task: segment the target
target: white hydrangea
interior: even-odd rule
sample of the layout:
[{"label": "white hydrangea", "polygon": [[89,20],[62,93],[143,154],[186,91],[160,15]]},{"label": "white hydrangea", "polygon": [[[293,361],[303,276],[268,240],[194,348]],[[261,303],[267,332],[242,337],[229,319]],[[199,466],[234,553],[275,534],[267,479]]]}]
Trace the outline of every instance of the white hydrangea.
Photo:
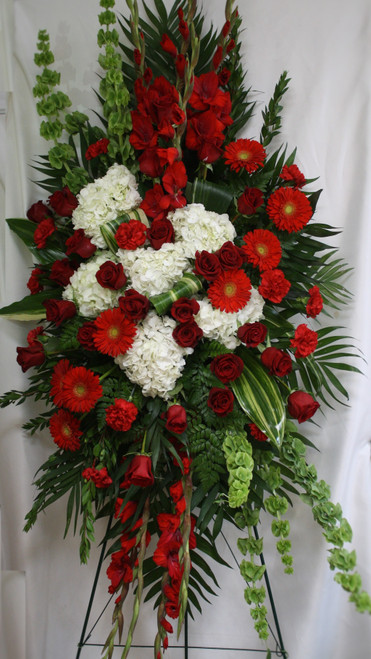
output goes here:
[{"label": "white hydrangea", "polygon": [[176,325],[176,321],[167,316],[160,317],[152,310],[137,328],[137,333],[132,346],[126,353],[115,358],[115,362],[124,370],[127,376],[132,382],[141,386],[143,395],[151,397],[158,396],[166,400],[181,374],[185,364],[185,355],[193,352],[193,348],[183,348],[178,345],[173,338],[172,333]]},{"label": "white hydrangea", "polygon": [[63,298],[74,302],[79,310],[80,315],[90,318],[95,318],[103,311],[118,306],[118,299],[123,293],[122,289],[118,290],[112,290],[101,286],[96,279],[96,273],[99,269],[101,265],[107,261],[116,261],[111,252],[106,251],[104,252],[100,251],[98,255],[94,255],[90,260],[81,264],[78,269],[72,276],[69,284],[63,293]]},{"label": "white hydrangea", "polygon": [[131,281],[132,287],[140,293],[150,297],[167,291],[173,287],[176,282],[180,279],[185,271],[191,270],[191,266],[185,255],[181,244],[177,243],[164,243],[159,250],[155,250],[151,247],[128,250],[121,249],[117,251],[117,256],[124,268],[125,273]]},{"label": "white hydrangea", "polygon": [[107,172],[105,176],[85,186],[77,196],[80,205],[73,211],[72,220],[75,229],[83,229],[97,247],[102,248],[106,247],[99,228],[106,222],[114,220],[120,213],[129,211],[139,206],[141,198],[137,190],[137,183],[135,177],[124,165],[114,164]]},{"label": "white hydrangea", "polygon": [[261,319],[263,315],[264,300],[257,290],[252,287],[250,299],[242,310],[233,313],[222,311],[213,307],[210,302],[206,299],[199,300],[200,309],[198,313],[195,317],[195,321],[200,326],[204,333],[205,338],[218,341],[230,349],[234,349],[242,343],[237,337],[237,331],[240,326],[246,323],[255,322]]},{"label": "white hydrangea", "polygon": [[178,209],[172,213],[169,214],[168,219],[172,222],[174,229],[176,242],[181,243],[185,254],[188,258],[194,258],[195,252],[205,250],[212,252],[216,252],[226,241],[233,241],[236,235],[236,231],[227,214],[218,214],[211,211],[207,211],[203,205],[198,203],[194,203]]}]

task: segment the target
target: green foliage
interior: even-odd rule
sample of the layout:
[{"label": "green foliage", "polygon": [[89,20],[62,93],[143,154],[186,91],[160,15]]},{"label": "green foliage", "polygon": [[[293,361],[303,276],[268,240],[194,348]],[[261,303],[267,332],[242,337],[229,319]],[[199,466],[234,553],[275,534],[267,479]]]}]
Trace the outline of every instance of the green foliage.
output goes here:
[{"label": "green foliage", "polygon": [[279,134],[281,126],[281,114],[283,107],[281,104],[282,98],[288,88],[288,84],[290,80],[286,71],[281,74],[278,82],[275,87],[273,95],[267,106],[262,113],[263,121],[263,125],[261,130],[260,139],[261,144],[265,147],[269,144],[276,135]]},{"label": "green foliage", "polygon": [[189,418],[187,433],[191,452],[194,457],[193,465],[195,472],[200,479],[204,492],[209,491],[213,485],[219,481],[221,477],[225,472],[225,460],[223,450],[223,442],[225,435],[224,430],[212,430],[203,423],[194,415]]}]

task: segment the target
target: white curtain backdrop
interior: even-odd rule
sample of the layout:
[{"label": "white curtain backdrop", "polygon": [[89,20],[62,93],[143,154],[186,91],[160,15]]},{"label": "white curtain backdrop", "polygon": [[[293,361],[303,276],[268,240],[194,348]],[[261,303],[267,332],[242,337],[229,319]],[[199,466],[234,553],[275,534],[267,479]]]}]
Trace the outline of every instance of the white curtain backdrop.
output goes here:
[{"label": "white curtain backdrop", "polygon": [[[313,188],[323,187],[315,218],[343,229],[337,243],[353,270],[346,283],[354,295],[352,303],[322,323],[342,325],[365,355],[362,376],[345,374],[343,381],[350,394],[349,407],[339,406],[316,416],[322,428],[302,427],[315,441],[321,452],[310,451],[309,459],[316,464],[320,477],[330,483],[333,501],[340,502],[354,532],[353,545],[357,551],[359,569],[366,587],[371,593],[371,479],[370,456],[371,428],[371,335],[370,331],[371,229],[371,5],[369,0],[249,0],[240,0],[239,10],[245,26],[243,52],[247,78],[258,106],[245,137],[258,138],[262,112],[283,69],[288,71],[292,82],[285,99],[281,139],[291,149],[298,147],[296,163],[308,178],[320,177]],[[23,521],[35,494],[32,482],[35,472],[54,447],[48,433],[29,437],[20,426],[38,410],[29,404],[1,410],[0,465],[2,604],[1,658],[8,659],[74,659],[99,553],[93,552],[89,566],[79,566],[78,537],[63,540],[65,499],[50,507],[28,534],[22,533]],[[47,153],[47,145],[39,136],[39,122],[32,93],[36,68],[33,61],[38,28],[48,29],[57,67],[62,73],[62,89],[70,95],[75,109],[94,108],[95,100],[91,88],[98,85],[96,58],[99,0],[3,0],[0,9],[0,119],[1,307],[25,295],[31,260],[26,250],[5,226],[4,217],[21,217],[32,203],[46,196],[32,181],[36,174],[30,166],[35,155]],[[266,539],[266,558],[284,643],[291,659],[368,659],[371,646],[371,617],[356,614],[345,593],[335,584],[327,563],[327,546],[306,505],[297,500],[289,514],[295,566],[294,576],[285,575],[269,535],[268,521],[260,528]],[[265,656],[242,651],[246,648],[262,648],[255,638],[238,571],[216,568],[222,592],[189,627],[190,659],[240,659]],[[26,388],[26,379],[15,361],[17,345],[24,345],[28,327],[17,321],[0,321],[1,352],[0,391]],[[150,645],[155,631],[151,607],[147,608],[134,643]],[[224,10],[223,0],[204,1],[206,17],[221,27]],[[109,612],[91,635],[94,643],[103,642],[109,630]],[[94,609],[97,614],[107,601],[107,583],[103,572]],[[101,649],[91,645],[81,652],[82,659],[99,658]],[[152,649],[133,649],[133,659],[153,657]],[[168,659],[182,659],[184,651],[170,648]],[[234,561],[224,541],[220,550],[234,568]],[[125,0],[117,0],[117,11],[127,13]],[[230,544],[235,547],[235,532],[225,529]],[[236,650],[203,650],[202,646],[240,649]],[[104,530],[98,526],[98,539]]]}]

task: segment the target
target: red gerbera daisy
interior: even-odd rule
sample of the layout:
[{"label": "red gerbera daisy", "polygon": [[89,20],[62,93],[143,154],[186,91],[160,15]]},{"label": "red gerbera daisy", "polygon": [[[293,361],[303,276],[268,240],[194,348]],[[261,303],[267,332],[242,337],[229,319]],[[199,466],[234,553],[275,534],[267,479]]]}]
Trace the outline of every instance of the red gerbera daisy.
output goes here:
[{"label": "red gerbera daisy", "polygon": [[280,261],[282,255],[282,251],[280,243],[277,237],[270,231],[262,229],[257,229],[246,234],[243,239],[246,244],[241,247],[247,256],[248,261],[255,267],[258,267],[260,271],[269,270],[276,268]]},{"label": "red gerbera daisy", "polygon": [[102,395],[103,390],[97,375],[84,367],[74,367],[69,369],[63,378],[61,397],[64,406],[75,412],[87,412],[91,410]]},{"label": "red gerbera daisy", "polygon": [[69,411],[61,409],[54,413],[50,420],[49,425],[50,432],[56,444],[61,448],[65,450],[75,451],[80,448],[80,443],[79,439],[82,434],[80,429],[79,420],[70,413]]},{"label": "red gerbera daisy", "polygon": [[238,172],[242,169],[244,169],[249,173],[255,172],[260,167],[263,165],[266,156],[266,152],[261,144],[255,140],[243,139],[238,139],[238,140],[229,144],[225,149],[224,156],[226,164],[229,165],[232,170]]},{"label": "red gerbera daisy", "polygon": [[94,337],[94,343],[97,349],[102,353],[115,357],[126,352],[132,346],[136,331],[136,326],[131,320],[124,315],[120,308],[109,309],[101,313],[95,321],[96,331]]},{"label": "red gerbera daisy", "polygon": [[212,283],[208,290],[208,297],[214,307],[227,312],[236,312],[243,308],[251,297],[251,282],[243,270],[236,269],[222,272]]},{"label": "red gerbera daisy", "polygon": [[270,195],[267,203],[266,210],[268,215],[278,229],[285,230],[289,232],[293,232],[301,230],[310,220],[313,213],[311,205],[305,194],[299,190],[287,187],[283,187],[278,189]]},{"label": "red gerbera daisy", "polygon": [[70,362],[66,359],[61,359],[55,366],[53,370],[53,374],[51,378],[51,387],[50,394],[53,399],[55,404],[59,407],[63,405],[63,398],[62,393],[64,377],[70,368]]}]

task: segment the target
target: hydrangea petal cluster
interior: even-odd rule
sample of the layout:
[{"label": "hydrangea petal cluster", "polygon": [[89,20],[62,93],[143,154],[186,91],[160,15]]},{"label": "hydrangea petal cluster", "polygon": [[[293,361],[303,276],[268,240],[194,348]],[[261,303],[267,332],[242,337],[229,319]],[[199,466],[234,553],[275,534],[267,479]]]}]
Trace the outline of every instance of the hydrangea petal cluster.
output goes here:
[{"label": "hydrangea petal cluster", "polygon": [[239,311],[234,313],[222,311],[213,307],[210,302],[205,299],[199,301],[200,309],[194,319],[203,331],[205,338],[218,341],[230,349],[234,349],[242,343],[237,336],[238,329],[241,325],[258,321],[263,317],[263,312],[264,300],[255,288],[251,288],[251,296],[244,308]]},{"label": "hydrangea petal cluster", "polygon": [[137,183],[134,176],[124,165],[114,164],[107,172],[105,176],[90,183],[81,190],[78,196],[79,205],[72,214],[72,221],[75,229],[83,229],[97,247],[104,249],[106,246],[99,227],[115,219],[121,214],[139,206],[141,198],[137,190]]},{"label": "hydrangea petal cluster", "polygon": [[214,212],[205,210],[204,204],[194,203],[178,209],[174,212],[169,214],[168,218],[173,224],[176,242],[181,243],[185,255],[189,258],[193,258],[196,251],[206,250],[209,252],[215,252],[223,246],[224,242],[233,241],[236,236],[236,231],[227,214],[218,214]]},{"label": "hydrangea petal cluster", "polygon": [[127,376],[132,382],[141,386],[143,395],[151,397],[158,396],[166,400],[181,374],[185,364],[185,355],[193,352],[192,348],[183,348],[176,344],[173,338],[172,333],[176,325],[175,320],[166,316],[160,317],[152,310],[137,329],[137,333],[132,347],[123,355],[118,356],[115,361],[125,372]]},{"label": "hydrangea petal cluster", "polygon": [[117,255],[121,262],[128,277],[131,281],[132,287],[138,292],[149,297],[155,295],[168,291],[181,278],[185,271],[191,271],[191,265],[184,253],[183,246],[178,243],[164,243],[158,251],[151,247],[145,248],[139,248],[133,251],[123,250],[118,250]]},{"label": "hydrangea petal cluster", "polygon": [[74,302],[78,308],[81,315],[90,318],[94,318],[103,311],[118,306],[118,299],[122,294],[121,290],[115,290],[101,286],[97,280],[96,275],[102,265],[109,260],[113,262],[113,256],[109,251],[100,252],[88,261],[82,264],[70,279],[70,283],[63,293],[63,298]]}]

